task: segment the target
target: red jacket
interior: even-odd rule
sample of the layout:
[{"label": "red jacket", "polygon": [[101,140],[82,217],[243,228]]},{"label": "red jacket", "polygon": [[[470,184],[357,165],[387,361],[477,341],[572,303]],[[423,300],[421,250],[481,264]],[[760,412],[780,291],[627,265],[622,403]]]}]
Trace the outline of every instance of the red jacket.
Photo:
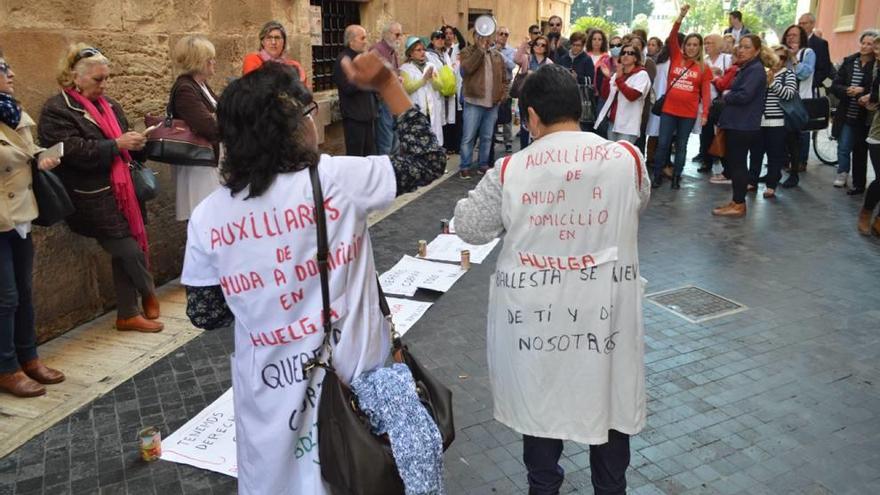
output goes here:
[{"label": "red jacket", "polygon": [[715,77],[712,82],[718,91],[721,93],[729,89],[732,84],[734,78],[739,69],[739,65],[735,63],[727,68],[724,73],[720,76]]},{"label": "red jacket", "polygon": [[[703,102],[702,117],[707,119],[711,100],[710,84],[712,79],[712,73],[707,64],[703,63],[701,72],[699,63],[685,59],[678,41],[679,23],[675,23],[667,40],[670,57],[670,67],[668,75],[668,83],[675,81],[674,85],[667,88],[663,109],[664,113],[684,118],[699,118],[698,111],[701,98]],[[686,74],[678,78],[686,70]]]}]

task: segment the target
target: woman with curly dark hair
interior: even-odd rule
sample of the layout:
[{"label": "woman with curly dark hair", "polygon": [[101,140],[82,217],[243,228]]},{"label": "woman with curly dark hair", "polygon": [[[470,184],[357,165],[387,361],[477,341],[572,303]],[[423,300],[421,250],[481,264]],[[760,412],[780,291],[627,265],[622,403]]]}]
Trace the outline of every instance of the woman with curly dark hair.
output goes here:
[{"label": "woman with curly dark hair", "polygon": [[[314,200],[308,167],[317,166],[324,197],[330,253],[329,280],[332,325],[340,331],[332,350],[335,372],[346,384],[361,373],[382,365],[390,350],[390,332],[378,306],[379,296],[367,222],[368,213],[388,207],[395,196],[432,182],[443,173],[447,158],[432,131],[428,118],[413,107],[400,82],[375,54],[368,53],[344,62],[342,67],[351,83],[377,91],[396,117],[401,146],[393,156],[337,157],[319,154],[316,129],[312,117],[319,107],[291,69],[272,63],[229,84],[218,104],[218,124],[227,155],[220,171],[226,184],[199,204],[190,219],[182,279],[187,291],[187,313],[194,325],[210,330],[234,324],[235,352],[232,363],[238,466],[239,493],[291,493],[315,495],[327,493],[318,462],[315,425],[323,368],[307,374],[302,366],[322,350],[321,284],[315,256],[317,249]],[[315,448],[305,452],[296,442],[305,436],[315,441]]]}]

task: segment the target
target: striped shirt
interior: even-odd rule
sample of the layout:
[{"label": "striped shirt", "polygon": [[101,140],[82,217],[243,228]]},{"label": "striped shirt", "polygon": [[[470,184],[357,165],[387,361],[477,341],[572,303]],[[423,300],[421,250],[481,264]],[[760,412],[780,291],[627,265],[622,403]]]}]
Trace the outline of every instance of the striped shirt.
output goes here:
[{"label": "striped shirt", "polygon": [[778,74],[776,74],[766,93],[764,111],[761,125],[767,127],[784,125],[784,113],[779,104],[779,100],[791,100],[798,92],[798,82],[794,73],[787,68],[783,68]]},{"label": "striped shirt", "polygon": [[[846,115],[846,119],[858,120],[860,107],[858,104],[858,97],[851,97],[849,100]],[[863,73],[860,60],[856,59],[853,65],[853,72],[851,81],[849,86],[860,86],[863,79]]]}]

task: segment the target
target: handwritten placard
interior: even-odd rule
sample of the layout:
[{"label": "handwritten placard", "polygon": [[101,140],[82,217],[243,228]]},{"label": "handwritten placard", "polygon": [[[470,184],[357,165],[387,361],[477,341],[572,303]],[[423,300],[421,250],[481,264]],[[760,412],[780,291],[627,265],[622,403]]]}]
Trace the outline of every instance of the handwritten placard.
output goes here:
[{"label": "handwritten placard", "polygon": [[428,244],[426,259],[445,261],[459,262],[461,258],[461,250],[470,250],[470,262],[479,264],[487,257],[498,243],[499,239],[495,239],[487,244],[477,245],[467,243],[455,234],[440,234]]},{"label": "handwritten placard", "polygon": [[189,465],[227,475],[237,477],[237,463],[235,437],[235,426],[233,402],[233,392],[231,388],[170,436],[162,440],[162,460]]},{"label": "handwritten placard", "polygon": [[407,299],[388,297],[387,300],[391,311],[392,317],[397,333],[402,336],[417,322],[432,305],[433,303],[417,301]]},{"label": "handwritten placard", "polygon": [[422,288],[442,292],[446,292],[466,272],[457,265],[436,262],[419,259],[409,256],[404,256],[395,266],[380,276],[380,281],[384,291],[388,293],[409,296],[414,295],[418,288]]}]

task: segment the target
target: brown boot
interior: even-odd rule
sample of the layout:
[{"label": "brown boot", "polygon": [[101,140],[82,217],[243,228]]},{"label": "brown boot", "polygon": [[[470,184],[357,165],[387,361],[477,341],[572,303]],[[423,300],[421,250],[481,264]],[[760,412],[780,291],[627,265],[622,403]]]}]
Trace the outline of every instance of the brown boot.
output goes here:
[{"label": "brown boot", "polygon": [[56,384],[65,380],[65,375],[58,370],[47,367],[38,357],[34,359],[21,364],[22,369],[27,376],[36,381],[42,384]]},{"label": "brown boot", "polygon": [[859,232],[864,235],[870,235],[871,231],[871,221],[872,211],[863,208],[859,211],[858,218],[857,227]]},{"label": "brown boot", "polygon": [[46,388],[26,375],[21,369],[11,373],[4,373],[0,374],[0,391],[4,391],[18,397],[34,397],[46,394]]},{"label": "brown boot", "polygon": [[732,201],[731,202],[723,206],[718,207],[714,209],[712,213],[716,216],[737,217],[742,217],[746,215],[746,203],[736,203]]},{"label": "brown boot", "polygon": [[150,295],[142,298],[142,302],[144,313],[145,318],[152,320],[154,320],[160,317],[160,308],[159,301],[155,294]]},{"label": "brown boot", "polygon": [[156,333],[163,330],[164,326],[161,322],[145,319],[141,314],[133,317],[125,319],[116,319],[116,328],[120,331],[134,331],[146,333]]}]

